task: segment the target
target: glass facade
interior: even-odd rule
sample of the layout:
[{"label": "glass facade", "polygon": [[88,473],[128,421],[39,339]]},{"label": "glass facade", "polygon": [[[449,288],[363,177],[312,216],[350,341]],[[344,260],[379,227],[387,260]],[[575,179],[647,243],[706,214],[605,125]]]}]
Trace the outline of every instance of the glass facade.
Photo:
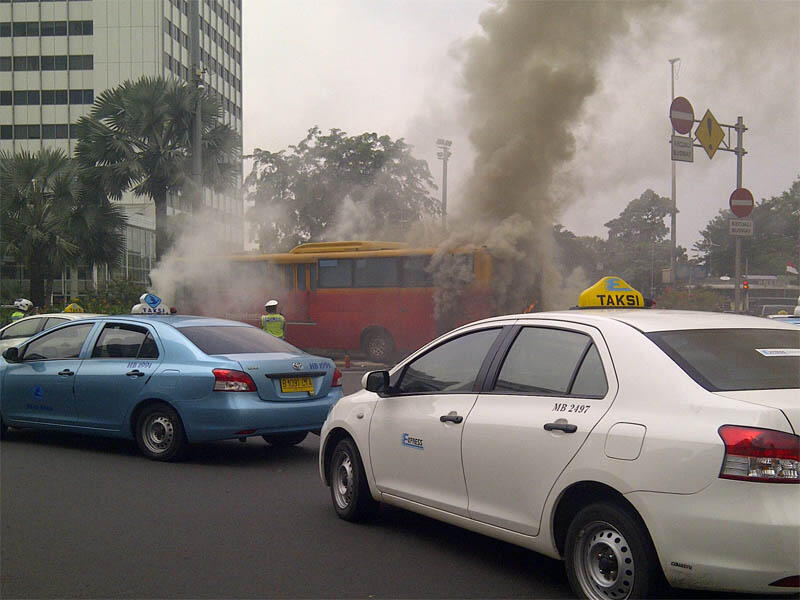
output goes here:
[{"label": "glass facade", "polygon": [[[112,0],[0,0],[0,149],[8,152],[37,151],[44,147],[60,148],[71,155],[76,144],[74,123],[91,110],[93,100],[104,90],[145,75],[175,77],[188,81],[192,79],[190,52],[193,33],[189,26],[189,3],[185,0],[158,0],[151,2]],[[200,0],[199,38],[204,81],[207,89],[216,94],[223,106],[223,121],[242,136],[242,8],[240,0]],[[244,243],[244,209],[242,195],[237,191],[219,194],[207,189],[204,193],[204,202],[225,238],[227,251],[242,250]],[[145,282],[153,261],[154,218],[136,218],[126,232],[129,237],[124,265],[125,275],[137,281]],[[153,203],[126,193],[122,200],[127,211],[142,214],[140,208]],[[168,197],[168,214],[189,211],[189,203],[178,194]],[[65,275],[60,279],[80,289],[82,278]]]}]

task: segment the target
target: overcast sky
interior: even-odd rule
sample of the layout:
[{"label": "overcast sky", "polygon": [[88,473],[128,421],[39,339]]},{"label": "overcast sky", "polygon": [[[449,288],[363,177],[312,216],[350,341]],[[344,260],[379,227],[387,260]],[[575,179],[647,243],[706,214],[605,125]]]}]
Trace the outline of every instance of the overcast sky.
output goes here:
[{"label": "overcast sky", "polygon": [[[657,19],[631,20],[630,30],[616,39],[611,55],[598,66],[599,89],[586,100],[582,117],[571,127],[577,142],[574,157],[561,169],[560,180],[569,183],[570,201],[559,220],[578,235],[607,235],[603,224],[620,214],[628,202],[649,188],[669,197],[671,184],[668,110],[670,102],[670,58],[681,57],[674,90],[692,103],[697,120],[709,108],[720,123],[733,124],[740,115],[748,129],[744,138],[743,184],[759,199],[781,194],[800,174],[800,4],[797,0],[749,2],[668,3]],[[244,69],[244,152],[256,147],[276,151],[301,140],[310,126],[341,129],[352,135],[368,131],[404,138],[415,147],[414,155],[426,159],[439,185],[442,165],[436,158],[435,138],[444,137],[454,140],[449,172],[448,208],[456,214],[459,207],[459,189],[472,169],[474,152],[469,143],[470,124],[461,112],[468,97],[461,80],[465,40],[482,33],[478,16],[492,5],[482,0],[243,0]],[[702,149],[695,148],[694,163],[677,163],[678,242],[690,248],[707,222],[726,206],[736,183],[736,154],[720,151],[710,161]]]}]

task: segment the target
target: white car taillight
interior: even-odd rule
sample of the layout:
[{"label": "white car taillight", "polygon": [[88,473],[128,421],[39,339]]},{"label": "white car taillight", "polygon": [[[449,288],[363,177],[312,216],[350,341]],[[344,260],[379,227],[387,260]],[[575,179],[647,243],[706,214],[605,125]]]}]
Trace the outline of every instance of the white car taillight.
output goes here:
[{"label": "white car taillight", "polygon": [[255,392],[257,389],[253,380],[249,374],[241,371],[225,369],[214,369],[213,373],[215,377],[214,391],[243,392]]},{"label": "white car taillight", "polygon": [[723,425],[718,431],[725,445],[725,454],[719,478],[759,482],[780,483],[800,483],[800,436],[774,430],[732,425]]}]

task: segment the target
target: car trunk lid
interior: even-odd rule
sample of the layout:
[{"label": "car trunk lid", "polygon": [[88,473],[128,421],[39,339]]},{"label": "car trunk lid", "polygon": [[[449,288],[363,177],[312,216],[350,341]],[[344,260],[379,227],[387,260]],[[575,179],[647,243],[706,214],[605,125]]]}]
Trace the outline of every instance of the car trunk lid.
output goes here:
[{"label": "car trunk lid", "polygon": [[325,397],[330,391],[335,366],[332,360],[316,356],[285,353],[272,353],[268,355],[262,354],[238,354],[220,355],[239,364],[242,370],[251,376],[256,385],[260,399],[268,401],[305,401]]},{"label": "car trunk lid", "polygon": [[725,397],[750,403],[781,410],[789,422],[795,434],[800,434],[800,390],[793,388],[788,389],[754,390],[728,391],[724,391],[716,392],[716,394]]}]

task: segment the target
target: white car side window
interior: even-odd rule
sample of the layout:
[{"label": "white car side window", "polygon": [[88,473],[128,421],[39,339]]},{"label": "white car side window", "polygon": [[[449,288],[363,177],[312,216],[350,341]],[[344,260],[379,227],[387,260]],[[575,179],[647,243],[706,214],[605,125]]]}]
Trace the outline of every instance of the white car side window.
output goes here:
[{"label": "white car side window", "polygon": [[590,336],[578,332],[542,327],[525,327],[519,333],[507,356],[501,369],[494,389],[499,392],[564,396],[573,395],[599,397],[604,396],[608,388],[599,355]]},{"label": "white car side window", "polygon": [[501,330],[498,328],[473,332],[448,341],[431,350],[408,365],[395,389],[401,393],[460,392],[471,391],[485,357]]},{"label": "white car side window", "polygon": [[41,318],[31,318],[12,325],[3,332],[2,339],[6,339],[24,337],[30,337],[37,332],[42,320]]}]

